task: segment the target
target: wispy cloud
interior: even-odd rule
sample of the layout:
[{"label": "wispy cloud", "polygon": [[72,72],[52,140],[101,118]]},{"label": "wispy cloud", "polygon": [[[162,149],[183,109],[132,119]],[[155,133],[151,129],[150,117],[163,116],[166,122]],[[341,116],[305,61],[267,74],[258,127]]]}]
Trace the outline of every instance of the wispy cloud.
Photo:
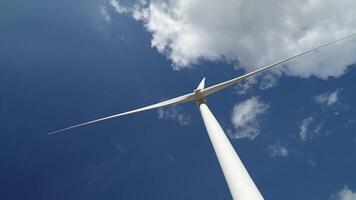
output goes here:
[{"label": "wispy cloud", "polygon": [[256,77],[250,77],[250,78],[243,80],[238,84],[237,84],[235,88],[236,88],[236,93],[240,95],[244,95],[251,92],[251,90],[258,82]]},{"label": "wispy cloud", "polygon": [[307,137],[307,135],[309,131],[309,129],[308,131],[310,124],[315,120],[311,117],[304,119],[301,124],[300,126],[300,130],[299,135],[302,141],[305,141]]},{"label": "wispy cloud", "polygon": [[268,109],[269,105],[265,103],[257,97],[251,97],[251,98],[235,105],[233,109],[232,118],[231,116],[231,121],[235,129],[234,131],[230,130],[228,132],[231,137],[239,139],[240,138],[254,139],[261,133],[259,119]]},{"label": "wispy cloud", "polygon": [[261,90],[266,90],[270,88],[274,87],[278,85],[278,79],[279,79],[281,75],[279,74],[268,72],[270,73],[264,73],[256,75],[257,76],[249,77],[249,78],[242,81],[235,87],[236,89],[236,93],[242,95],[246,94],[251,93],[253,92],[253,88],[256,86]]},{"label": "wispy cloud", "polygon": [[278,85],[278,75],[277,75],[273,73],[266,73],[263,77],[262,75],[261,81],[259,85],[259,87],[261,90],[265,90],[276,86]]},{"label": "wispy cloud", "polygon": [[105,20],[106,21],[109,23],[111,23],[111,18],[108,12],[106,7],[103,5],[101,5],[100,9],[100,13],[103,17]]},{"label": "wispy cloud", "polygon": [[343,186],[345,187],[336,194],[332,195],[331,199],[334,200],[356,200],[356,192],[354,192],[346,186]]},{"label": "wispy cloud", "polygon": [[129,8],[122,5],[121,4],[118,0],[111,0],[110,3],[118,13],[123,14],[127,13],[129,12]]},{"label": "wispy cloud", "polygon": [[314,159],[312,158],[308,160],[308,164],[312,167],[310,168],[314,168],[317,164],[317,161]]},{"label": "wispy cloud", "polygon": [[190,124],[191,122],[191,116],[187,114],[184,113],[182,109],[178,106],[170,106],[170,107],[158,109],[158,117],[159,119],[176,121],[177,122],[182,126],[185,126]]},{"label": "wispy cloud", "polygon": [[271,157],[285,157],[289,156],[289,151],[286,147],[281,145],[281,144],[277,142],[276,144],[269,145],[268,148],[268,152]]},{"label": "wispy cloud", "polygon": [[316,135],[320,135],[323,128],[324,123],[316,123],[313,117],[309,117],[304,119],[303,119],[300,125],[300,129],[299,133],[300,139],[304,142],[308,140],[313,139]]},{"label": "wispy cloud", "polygon": [[339,100],[339,94],[341,90],[342,89],[338,89],[333,92],[329,92],[318,95],[314,97],[315,102],[321,105],[328,106],[332,106],[336,104],[338,104]]}]

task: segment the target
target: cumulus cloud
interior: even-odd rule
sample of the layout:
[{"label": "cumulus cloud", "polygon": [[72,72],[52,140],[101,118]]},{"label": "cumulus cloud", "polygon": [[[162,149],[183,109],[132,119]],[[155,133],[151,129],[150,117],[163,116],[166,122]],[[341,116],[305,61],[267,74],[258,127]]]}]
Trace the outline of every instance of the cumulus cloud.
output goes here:
[{"label": "cumulus cloud", "polygon": [[333,195],[331,199],[336,200],[356,200],[356,192],[354,192],[346,186],[335,195]]},{"label": "cumulus cloud", "polygon": [[181,126],[189,125],[191,121],[191,116],[184,113],[183,112],[181,108],[177,106],[170,106],[170,107],[158,109],[158,117],[159,119],[170,120],[178,122]]},{"label": "cumulus cloud", "polygon": [[287,157],[289,155],[289,151],[286,147],[281,145],[282,144],[277,143],[275,144],[269,145],[268,148],[269,155],[273,157]]},{"label": "cumulus cloud", "polygon": [[[202,61],[225,61],[236,64],[247,71],[252,70],[275,61],[335,39],[356,32],[355,22],[356,18],[356,0],[345,0],[341,2],[337,0],[312,0],[300,1],[288,0],[280,1],[268,0],[264,1],[254,0],[212,0],[208,1],[200,0],[189,1],[185,0],[153,0],[146,2],[142,0],[129,8],[130,12],[137,20],[141,20],[146,28],[152,35],[151,45],[171,60],[175,69],[187,68]],[[346,71],[347,67],[356,61],[354,54],[356,50],[356,40],[349,40],[340,45],[335,45],[299,59],[289,62],[287,66],[275,68],[274,71],[282,71],[289,75],[303,77],[316,76],[323,79],[340,76]],[[112,0],[113,3],[119,0]]]},{"label": "cumulus cloud", "polygon": [[314,97],[315,102],[321,105],[331,106],[337,104],[339,99],[339,94],[341,90],[342,89],[338,89],[333,92],[329,92],[318,95]]},{"label": "cumulus cloud", "polygon": [[269,105],[265,103],[256,97],[251,97],[251,98],[235,105],[233,109],[231,120],[233,125],[235,129],[234,131],[230,130],[229,129],[228,134],[233,138],[238,138],[236,139],[245,138],[253,140],[260,134],[260,127],[259,120],[262,114],[266,113],[267,109],[268,109]]},{"label": "cumulus cloud", "polygon": [[299,134],[301,140],[304,142],[308,140],[313,139],[316,135],[320,135],[323,128],[324,123],[315,123],[315,121],[313,117],[309,117],[307,118],[306,118],[301,122]]}]

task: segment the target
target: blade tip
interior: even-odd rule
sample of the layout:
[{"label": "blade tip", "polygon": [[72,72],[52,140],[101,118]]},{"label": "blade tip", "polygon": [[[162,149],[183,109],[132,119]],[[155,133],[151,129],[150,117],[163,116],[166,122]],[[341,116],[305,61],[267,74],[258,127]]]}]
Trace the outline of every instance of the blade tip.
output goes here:
[{"label": "blade tip", "polygon": [[47,135],[53,135],[64,131],[66,130],[60,129],[62,130],[58,130],[47,133]]}]

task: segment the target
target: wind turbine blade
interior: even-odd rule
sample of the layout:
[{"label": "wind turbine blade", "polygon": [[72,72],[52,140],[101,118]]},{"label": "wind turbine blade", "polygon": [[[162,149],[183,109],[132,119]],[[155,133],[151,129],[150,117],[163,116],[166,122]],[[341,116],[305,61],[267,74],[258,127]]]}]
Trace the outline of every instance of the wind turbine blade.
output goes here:
[{"label": "wind turbine blade", "polygon": [[352,34],[345,37],[326,43],[314,48],[309,50],[292,56],[279,61],[253,71],[246,74],[230,80],[211,86],[207,88],[202,91],[203,96],[207,96],[225,88],[235,84],[240,81],[247,78],[248,77],[268,69],[270,68],[286,62],[293,59],[309,53],[321,48],[327,46],[354,36],[356,36],[356,34]]},{"label": "wind turbine blade", "polygon": [[172,105],[174,105],[190,101],[195,100],[195,95],[194,93],[191,93],[184,95],[171,99],[155,104],[140,108],[126,112],[113,115],[97,119],[79,124],[75,125],[48,133],[48,135],[50,135],[58,133],[75,128],[83,126],[101,121],[107,120],[113,118],[135,113],[153,109],[167,106]]},{"label": "wind turbine blade", "polygon": [[197,88],[197,90],[200,90],[205,88],[205,76],[201,81]]}]

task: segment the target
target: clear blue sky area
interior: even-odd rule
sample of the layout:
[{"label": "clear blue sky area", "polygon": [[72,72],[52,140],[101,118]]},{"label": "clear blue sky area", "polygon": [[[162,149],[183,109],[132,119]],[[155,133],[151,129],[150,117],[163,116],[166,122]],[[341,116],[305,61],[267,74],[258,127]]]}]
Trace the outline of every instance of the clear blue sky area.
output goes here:
[{"label": "clear blue sky area", "polygon": [[[0,200],[76,200],[185,199],[231,199],[230,195],[195,102],[184,104],[178,108],[192,119],[189,124],[182,126],[174,120],[161,120],[156,110],[110,120],[76,129],[57,135],[47,136],[48,132],[81,122],[129,110],[190,92],[195,89],[203,77],[207,77],[206,85],[210,85],[241,75],[243,71],[236,71],[232,64],[221,62],[203,62],[190,69],[176,71],[171,68],[171,61],[151,47],[151,34],[147,32],[141,23],[123,15],[112,15],[111,24],[103,24],[97,11],[98,2],[61,0],[57,1],[32,0],[28,1],[0,1],[0,181]],[[356,114],[355,101],[356,68],[351,66],[343,76],[326,80],[314,78],[303,79],[286,76],[280,78],[277,86],[263,91],[255,85],[248,94],[238,95],[233,87],[211,96],[207,100],[210,108],[225,130],[232,129],[231,116],[234,105],[256,95],[270,106],[268,111],[260,121],[261,133],[255,140],[229,138],[264,197],[275,200],[299,200],[303,199],[326,200],[346,186],[354,191],[356,187]],[[300,127],[303,120],[309,117],[322,124],[322,131],[312,139],[302,142],[299,137]],[[339,105],[332,107],[321,106],[314,101],[315,95],[334,91],[339,89]],[[285,145],[289,151],[288,156],[272,156],[267,147],[276,143]]]}]

